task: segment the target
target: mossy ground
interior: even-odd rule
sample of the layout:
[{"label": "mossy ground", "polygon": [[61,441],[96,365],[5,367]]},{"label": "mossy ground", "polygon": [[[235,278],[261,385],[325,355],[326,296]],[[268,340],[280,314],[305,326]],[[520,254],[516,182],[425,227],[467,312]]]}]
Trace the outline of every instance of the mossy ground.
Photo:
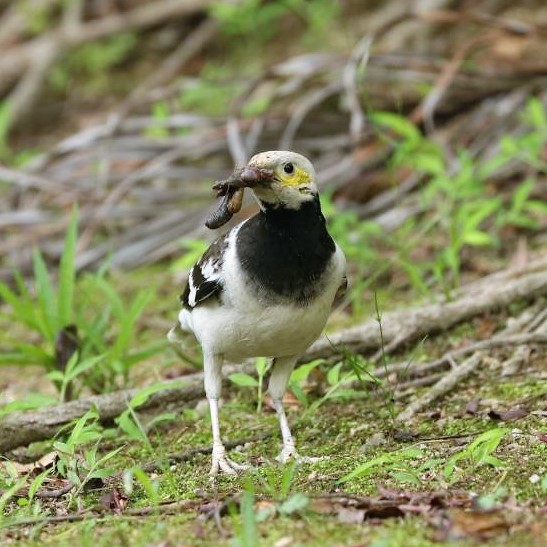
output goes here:
[{"label": "mossy ground", "polygon": [[[356,398],[327,400],[311,414],[299,404],[289,405],[288,414],[301,454],[325,457],[318,463],[295,466],[289,479],[287,469],[274,461],[280,445],[275,413],[265,404],[261,413],[256,413],[256,389],[232,386],[225,391],[225,402],[220,412],[223,438],[242,441],[242,445],[230,452],[235,460],[254,464],[254,470],[237,477],[220,476],[214,488],[207,477],[211,458],[204,454],[148,475],[158,486],[158,501],[227,499],[251,488],[255,496],[279,500],[300,492],[310,497],[335,492],[375,497],[379,487],[407,492],[427,492],[440,490],[472,492],[480,496],[492,496],[498,504],[513,499],[522,513],[511,533],[498,534],[492,541],[492,545],[535,545],[547,526],[531,532],[529,516],[546,505],[547,493],[541,481],[547,474],[547,444],[536,436],[545,430],[546,360],[536,355],[520,373],[507,378],[488,366],[475,372],[468,380],[403,426],[392,420],[407,400],[392,401],[390,386],[377,388],[365,382]],[[191,510],[175,515],[151,515],[136,517],[122,514],[80,522],[7,527],[0,532],[3,542],[54,545],[227,545],[241,542],[241,515],[223,515],[220,528],[213,519],[204,519]],[[424,546],[439,542],[437,527],[425,515],[348,524],[331,515],[322,515],[304,510],[290,515],[271,517],[256,525],[262,545],[323,545]],[[123,445],[124,449],[111,461],[119,471],[211,444],[210,420],[202,405],[190,404],[169,409],[177,417],[149,432],[150,447],[123,438],[116,429],[107,430],[101,447],[105,452]],[[494,454],[501,462],[500,466],[476,465],[471,459],[461,460],[455,473],[448,479],[442,473],[449,457],[468,446],[478,434],[501,425],[509,429]],[[163,321],[176,314],[176,290],[154,281],[164,279],[164,273],[151,269],[147,275],[128,275],[123,289],[129,291],[145,282],[158,294],[155,306],[163,317],[161,325],[145,318],[141,334],[146,338],[163,335]],[[412,348],[398,358],[434,359],[441,351],[473,338],[479,325],[473,321],[421,345],[418,357]],[[370,474],[343,482],[339,481],[362,463],[412,446],[421,449],[420,457],[400,462],[400,466],[378,465]],[[181,365],[169,351],[150,366],[141,363],[133,373],[139,384],[155,381]],[[501,424],[488,416],[488,410],[506,410],[525,403],[528,415],[511,424]],[[137,485],[129,496],[129,508],[148,507],[152,504],[147,491]],[[84,506],[96,506],[103,492],[90,491],[83,498]],[[469,401],[481,401],[473,415],[465,411]],[[264,432],[272,433],[261,441],[245,442]],[[503,325],[505,316],[488,318],[496,325]],[[24,517],[25,508],[12,509],[14,517]],[[47,516],[51,510],[46,503],[37,516]],[[404,442],[400,432],[415,434]],[[319,399],[319,394],[309,393],[310,402]],[[324,372],[319,371],[317,381],[324,380]],[[115,485],[123,489],[121,478]]]}]

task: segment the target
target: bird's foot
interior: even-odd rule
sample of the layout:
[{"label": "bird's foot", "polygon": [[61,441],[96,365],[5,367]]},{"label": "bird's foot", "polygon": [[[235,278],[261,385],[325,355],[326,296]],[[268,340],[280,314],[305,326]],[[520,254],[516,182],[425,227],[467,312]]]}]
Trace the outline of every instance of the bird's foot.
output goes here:
[{"label": "bird's foot", "polygon": [[295,461],[298,463],[315,463],[321,461],[325,459],[324,457],[308,457],[299,455],[294,444],[292,443],[284,443],[283,447],[280,453],[276,459],[279,463],[285,464],[291,461]]},{"label": "bird's foot", "polygon": [[248,469],[251,466],[244,464],[239,464],[229,459],[226,455],[224,446],[222,444],[213,446],[212,457],[212,466],[209,474],[212,478],[216,477],[219,471],[231,475],[238,474]]}]

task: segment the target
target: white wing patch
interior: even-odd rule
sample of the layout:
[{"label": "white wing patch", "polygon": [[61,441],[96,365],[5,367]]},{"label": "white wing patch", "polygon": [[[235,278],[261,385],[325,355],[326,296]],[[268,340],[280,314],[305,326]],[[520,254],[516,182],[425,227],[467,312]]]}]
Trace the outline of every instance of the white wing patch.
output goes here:
[{"label": "white wing patch", "polygon": [[183,305],[188,308],[194,308],[202,301],[222,290],[222,268],[228,239],[224,236],[214,242],[196,264],[192,268],[189,274],[187,286],[181,298]]}]

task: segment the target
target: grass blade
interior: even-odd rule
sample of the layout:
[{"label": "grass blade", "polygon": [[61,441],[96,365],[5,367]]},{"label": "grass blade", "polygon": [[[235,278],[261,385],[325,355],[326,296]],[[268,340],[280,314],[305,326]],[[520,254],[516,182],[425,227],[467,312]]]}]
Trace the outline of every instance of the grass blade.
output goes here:
[{"label": "grass blade", "polygon": [[56,304],[55,306],[56,297],[47,269],[47,267],[42,255],[38,249],[35,249],[33,255],[33,265],[37,296],[40,314],[42,321],[40,330],[43,336],[53,344],[57,330]]},{"label": "grass blade", "polygon": [[69,324],[73,322],[73,305],[75,278],[76,273],[75,268],[75,258],[77,238],[78,218],[78,211],[76,205],[72,211],[70,222],[66,234],[63,251],[60,259],[58,285],[58,317],[61,327]]}]

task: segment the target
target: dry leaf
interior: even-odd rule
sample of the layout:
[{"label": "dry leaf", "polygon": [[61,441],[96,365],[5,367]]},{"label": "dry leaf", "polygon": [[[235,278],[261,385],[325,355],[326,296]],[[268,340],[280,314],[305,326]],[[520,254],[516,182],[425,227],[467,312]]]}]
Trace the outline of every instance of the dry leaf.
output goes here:
[{"label": "dry leaf", "polygon": [[494,420],[500,420],[505,422],[509,422],[517,420],[522,418],[528,416],[529,412],[521,408],[517,407],[506,411],[499,411],[491,410],[488,414],[489,417]]},{"label": "dry leaf", "polygon": [[350,524],[363,523],[365,516],[365,510],[361,509],[350,508],[340,507],[337,512],[337,517],[340,522],[346,524]]},{"label": "dry leaf", "polygon": [[102,506],[116,514],[120,514],[124,511],[127,506],[128,500],[127,496],[126,496],[116,488],[102,495],[100,499],[100,502]]},{"label": "dry leaf", "polygon": [[509,529],[509,524],[502,513],[498,511],[492,512],[488,512],[468,511],[460,509],[450,509],[447,514],[448,519],[442,523],[441,539],[446,540],[451,540],[471,538],[480,541],[491,539],[501,534],[507,533]]},{"label": "dry leaf", "polygon": [[18,462],[0,462],[0,469],[7,470],[11,466],[15,469],[19,476],[30,474],[38,474],[44,470],[52,466],[57,462],[58,454],[55,450],[46,454],[36,461],[27,464],[23,464]]},{"label": "dry leaf", "polygon": [[480,403],[480,399],[474,399],[476,400],[469,401],[466,406],[464,411],[468,414],[475,415],[478,413]]},{"label": "dry leaf", "polygon": [[[292,408],[294,409],[298,409],[302,406],[300,402],[293,393],[289,390],[287,390],[284,395],[282,400],[283,404],[286,409]],[[264,406],[270,410],[275,411],[275,408],[271,397],[269,394],[264,397]]]}]

